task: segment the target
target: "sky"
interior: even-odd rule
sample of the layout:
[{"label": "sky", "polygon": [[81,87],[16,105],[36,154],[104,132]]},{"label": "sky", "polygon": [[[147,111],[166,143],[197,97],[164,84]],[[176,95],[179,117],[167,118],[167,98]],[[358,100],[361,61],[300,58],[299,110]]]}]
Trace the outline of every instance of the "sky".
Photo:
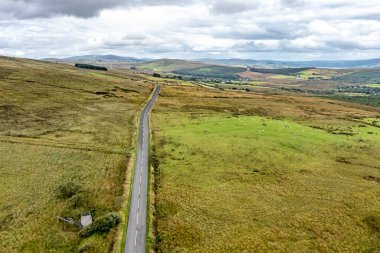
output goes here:
[{"label": "sky", "polygon": [[339,60],[380,58],[380,0],[374,0],[202,0],[43,0],[0,0],[0,55],[34,58],[59,57],[92,54],[112,54],[142,58],[166,58],[189,59],[212,58],[233,58],[287,60]]}]

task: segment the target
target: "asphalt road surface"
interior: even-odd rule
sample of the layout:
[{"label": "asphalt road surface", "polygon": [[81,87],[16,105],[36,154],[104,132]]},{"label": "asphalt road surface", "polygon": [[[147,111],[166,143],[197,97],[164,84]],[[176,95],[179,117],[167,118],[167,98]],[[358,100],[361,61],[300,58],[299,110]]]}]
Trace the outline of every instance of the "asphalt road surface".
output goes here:
[{"label": "asphalt road surface", "polygon": [[136,161],[136,165],[134,173],[134,177],[128,222],[125,247],[124,252],[129,253],[146,253],[146,219],[148,180],[148,149],[149,141],[148,118],[149,112],[160,91],[160,86],[157,86],[152,96],[142,113],[140,119],[138,143]]}]

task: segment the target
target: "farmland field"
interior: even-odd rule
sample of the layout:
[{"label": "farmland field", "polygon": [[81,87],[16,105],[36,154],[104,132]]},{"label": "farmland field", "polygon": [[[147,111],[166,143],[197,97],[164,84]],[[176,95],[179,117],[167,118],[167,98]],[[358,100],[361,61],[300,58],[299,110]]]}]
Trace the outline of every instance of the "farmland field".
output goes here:
[{"label": "farmland field", "polygon": [[[91,210],[95,218],[110,212],[120,212],[124,207],[124,185],[128,164],[131,154],[137,116],[150,93],[152,86],[139,77],[120,73],[101,73],[85,70],[79,70],[67,65],[8,58],[0,58],[0,239],[0,252],[76,252],[80,249],[90,252],[109,252],[115,249],[114,244],[122,227],[112,229],[109,233],[97,234],[85,239],[80,238],[76,227],[58,222],[57,216],[78,218],[79,213]],[[62,195],[70,185],[76,191],[68,196]]]},{"label": "farmland field", "polygon": [[362,86],[373,88],[380,88],[380,83],[376,84],[365,84]]},{"label": "farmland field", "polygon": [[375,252],[380,249],[379,231],[380,227],[379,174],[380,162],[380,110],[372,107],[318,98],[223,92],[198,88],[197,87],[164,87],[152,117],[154,147],[152,157],[154,168],[154,183],[152,187],[155,193],[153,226],[155,230],[155,247],[158,252]]}]

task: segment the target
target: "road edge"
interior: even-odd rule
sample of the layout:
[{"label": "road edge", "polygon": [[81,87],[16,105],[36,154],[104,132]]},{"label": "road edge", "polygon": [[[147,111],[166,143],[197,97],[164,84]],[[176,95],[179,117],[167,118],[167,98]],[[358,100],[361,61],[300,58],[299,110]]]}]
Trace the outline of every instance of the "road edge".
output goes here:
[{"label": "road edge", "polygon": [[[136,157],[138,141],[140,134],[139,128],[141,116],[144,110],[151,100],[159,85],[155,85],[146,101],[140,111],[137,117],[136,126],[135,124],[136,130],[137,130],[135,135],[133,149],[131,152],[133,153],[132,157],[133,157],[132,171],[130,180],[129,185],[129,190],[128,199],[126,207],[122,209],[123,215],[125,221],[123,225],[122,241],[121,242],[120,253],[124,253],[125,246],[126,242],[126,237],[128,226],[129,216],[129,212],[131,203],[133,183],[136,165]],[[148,165],[149,167],[149,162],[150,160],[148,158]],[[148,200],[149,202],[149,197]]]},{"label": "road edge", "polygon": [[[152,229],[154,216],[154,209],[153,207],[155,199],[152,203],[152,195],[154,196],[155,192],[153,190],[152,185],[154,182],[154,170],[153,170],[151,157],[152,155],[153,135],[153,128],[149,126],[149,140],[148,151],[149,149],[148,158],[148,182],[147,187],[148,185],[147,194],[147,203],[146,210],[147,214],[146,225],[147,230],[146,233],[146,253],[155,252],[154,247],[155,249],[155,240],[154,229]],[[152,115],[153,114],[149,113],[148,120],[148,125],[151,126],[151,119]],[[158,100],[158,96],[157,98],[156,102]],[[153,107],[152,110],[153,112]],[[152,248],[153,245],[153,250]]]}]

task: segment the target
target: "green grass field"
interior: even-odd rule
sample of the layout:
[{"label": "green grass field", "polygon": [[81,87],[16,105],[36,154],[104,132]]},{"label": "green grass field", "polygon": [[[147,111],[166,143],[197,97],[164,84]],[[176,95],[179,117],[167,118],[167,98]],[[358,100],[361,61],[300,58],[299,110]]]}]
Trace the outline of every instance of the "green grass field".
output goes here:
[{"label": "green grass field", "polygon": [[306,70],[299,73],[299,76],[300,78],[308,80],[310,78],[314,78],[329,79],[332,77],[330,76],[324,75],[323,70],[320,71],[319,69],[308,69],[310,70]]},{"label": "green grass field", "polygon": [[[154,132],[155,198],[155,214],[156,248],[158,252],[376,252],[380,247],[379,233],[380,219],[379,183],[380,179],[380,137],[379,120],[368,115],[380,115],[378,110],[363,106],[351,116],[345,114],[345,110],[354,111],[351,104],[310,98],[293,98],[287,106],[282,105],[281,96],[252,96],[241,105],[237,101],[247,99],[251,95],[241,94],[239,100],[231,93],[224,93],[223,98],[215,99],[214,91],[196,91],[198,95],[194,97],[195,88],[187,88],[186,92],[164,87],[152,118]],[[277,114],[247,109],[270,104]],[[240,108],[240,113],[228,113],[234,105]]]},{"label": "green grass field", "polygon": [[[113,251],[118,227],[108,233],[95,235],[87,239],[80,239],[77,229],[69,225],[65,227],[57,220],[57,216],[78,218],[79,213],[86,211],[93,211],[95,218],[112,211],[122,211],[125,200],[124,186],[128,162],[131,154],[137,116],[150,93],[152,87],[139,77],[116,72],[105,73],[76,69],[68,65],[47,63],[28,60],[1,58],[0,63],[0,240],[0,252],[76,252],[86,244],[87,252],[108,252]],[[59,197],[59,187],[68,182],[72,182],[79,186],[78,193],[68,200]]]},{"label": "green grass field", "polygon": [[363,86],[373,88],[380,88],[380,84],[379,83],[377,84],[365,84],[361,86]]},{"label": "green grass field", "polygon": [[272,75],[274,76],[270,76],[270,79],[278,80],[287,79],[296,79],[296,78],[295,76],[285,75]]}]

